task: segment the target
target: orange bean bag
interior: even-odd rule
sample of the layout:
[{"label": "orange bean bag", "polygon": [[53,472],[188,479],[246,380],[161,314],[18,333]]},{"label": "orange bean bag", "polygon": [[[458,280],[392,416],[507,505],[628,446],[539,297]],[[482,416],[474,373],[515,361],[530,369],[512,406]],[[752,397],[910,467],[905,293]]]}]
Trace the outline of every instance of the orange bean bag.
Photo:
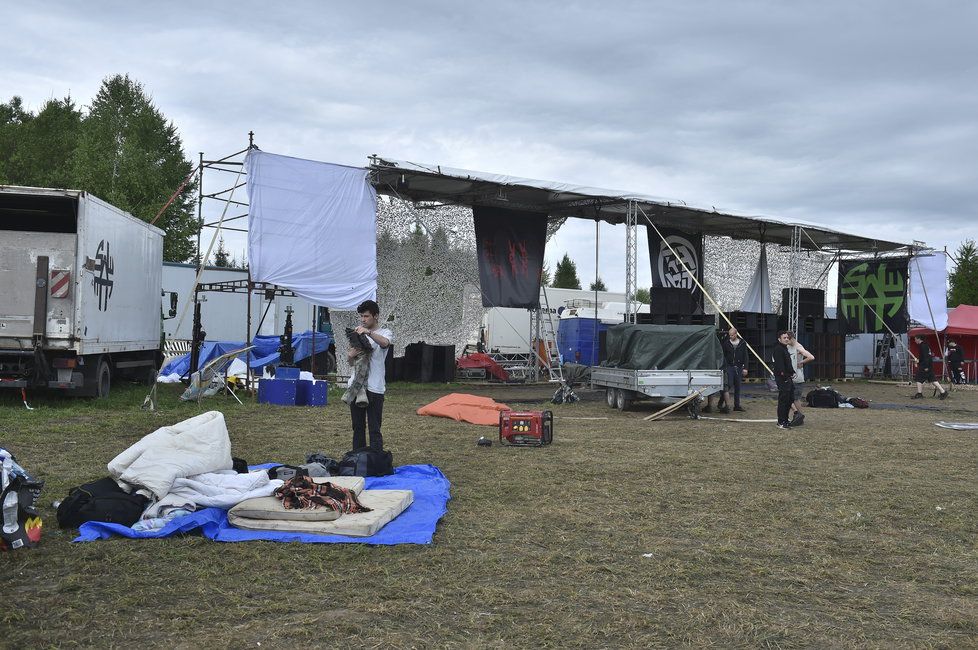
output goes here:
[{"label": "orange bean bag", "polygon": [[442,417],[482,425],[497,426],[499,421],[499,412],[511,410],[507,405],[495,402],[494,399],[467,394],[452,393],[422,407],[417,410],[417,415],[424,415]]}]

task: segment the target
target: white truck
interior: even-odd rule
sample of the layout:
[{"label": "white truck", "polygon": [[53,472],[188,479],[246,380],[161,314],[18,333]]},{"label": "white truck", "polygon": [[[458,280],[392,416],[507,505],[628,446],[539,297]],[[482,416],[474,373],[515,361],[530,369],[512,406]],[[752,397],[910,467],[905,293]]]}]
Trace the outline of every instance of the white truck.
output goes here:
[{"label": "white truck", "polygon": [[106,397],[115,378],[151,379],[161,360],[161,321],[162,231],[83,191],[0,186],[0,388],[28,389],[33,388],[61,389],[71,394]]}]

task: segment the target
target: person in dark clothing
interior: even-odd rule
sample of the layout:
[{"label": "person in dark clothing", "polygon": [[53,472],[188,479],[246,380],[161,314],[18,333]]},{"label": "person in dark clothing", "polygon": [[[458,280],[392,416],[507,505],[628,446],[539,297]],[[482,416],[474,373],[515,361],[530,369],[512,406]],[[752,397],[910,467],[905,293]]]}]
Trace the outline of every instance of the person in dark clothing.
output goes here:
[{"label": "person in dark clothing", "polygon": [[721,341],[724,358],[726,382],[729,390],[733,395],[733,411],[744,411],[741,405],[741,393],[742,379],[747,375],[747,346],[744,340],[740,338],[737,328],[731,327],[728,332],[728,337]]},{"label": "person in dark clothing", "polygon": [[[371,349],[369,353],[368,369],[363,386],[367,400],[367,405],[357,401],[361,386],[355,386],[359,380],[355,373],[351,374],[348,384],[348,390],[353,432],[352,444],[354,449],[367,447],[367,432],[369,428],[369,447],[376,451],[382,451],[385,447],[381,430],[384,400],[386,391],[385,374],[385,365],[386,357],[394,339],[393,331],[380,325],[378,304],[370,299],[360,304],[357,310],[361,320],[361,325],[352,330],[357,336],[364,335]],[[361,351],[351,346],[348,352],[348,360],[352,365]]]},{"label": "person in dark clothing", "polygon": [[790,332],[781,330],[778,334],[778,341],[773,356],[773,374],[778,388],[777,425],[781,430],[790,428],[789,414],[794,396],[793,378],[795,371],[788,348],[790,341]]},{"label": "person in dark clothing", "polygon": [[959,384],[965,383],[965,379],[963,369],[964,356],[960,347],[955,340],[949,340],[946,359],[950,372],[952,383]]},{"label": "person in dark clothing", "polygon": [[939,399],[943,400],[947,398],[947,392],[935,378],[933,367],[933,358],[929,346],[923,335],[915,335],[914,338],[918,345],[918,364],[915,376],[915,380],[917,384],[917,391],[912,399],[919,399],[923,397],[922,391],[924,383],[932,383],[940,394]]}]

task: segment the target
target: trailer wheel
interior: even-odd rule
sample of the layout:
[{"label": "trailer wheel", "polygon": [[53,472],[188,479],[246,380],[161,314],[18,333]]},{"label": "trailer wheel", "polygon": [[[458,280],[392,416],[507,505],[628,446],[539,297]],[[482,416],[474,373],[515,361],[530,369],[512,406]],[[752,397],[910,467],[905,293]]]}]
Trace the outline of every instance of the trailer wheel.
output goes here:
[{"label": "trailer wheel", "polygon": [[107,398],[110,392],[112,376],[111,368],[109,363],[105,358],[101,358],[98,363],[95,378],[95,398],[100,399]]},{"label": "trailer wheel", "polygon": [[631,405],[632,399],[628,395],[628,391],[621,389],[616,389],[616,397],[615,404],[618,410],[623,411],[627,410]]},{"label": "trailer wheel", "polygon": [[607,387],[606,390],[606,403],[609,408],[615,408],[617,399],[616,394],[616,388]]}]

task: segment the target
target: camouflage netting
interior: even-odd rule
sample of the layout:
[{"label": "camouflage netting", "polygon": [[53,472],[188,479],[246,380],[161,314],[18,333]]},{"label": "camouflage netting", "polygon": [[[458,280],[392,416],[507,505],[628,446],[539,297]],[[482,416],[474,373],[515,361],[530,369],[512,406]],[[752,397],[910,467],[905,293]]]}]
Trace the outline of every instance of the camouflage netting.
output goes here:
[{"label": "camouflage netting", "polygon": [[[704,237],[704,286],[720,307],[725,311],[739,310],[744,296],[753,277],[760,254],[760,241],[734,240],[727,237]],[[789,247],[766,243],[772,306],[775,313],[779,312],[782,299],[782,290],[789,286],[792,254]],[[824,272],[831,259],[831,255],[810,251],[803,251],[799,257],[798,271],[799,287],[826,290],[828,274]],[[706,313],[716,313],[707,300]]]},{"label": "camouflage netting", "polygon": [[[402,356],[405,345],[421,341],[431,344],[454,345],[459,355],[467,343],[476,339],[485,313],[482,305],[472,212],[470,208],[441,205],[419,205],[386,196],[378,196],[377,227],[378,298],[382,322],[395,333],[394,354]],[[333,311],[330,316],[336,335],[338,371],[347,375],[345,328],[360,323],[356,312]],[[564,219],[552,219],[548,227],[548,239],[563,224]]]},{"label": "camouflage netting", "polygon": [[[476,337],[485,313],[481,300],[472,210],[463,206],[421,205],[379,195],[377,213],[378,300],[382,323],[395,333],[394,353],[400,357],[407,344],[422,341],[432,344],[455,345],[457,354]],[[738,309],[755,270],[760,249],[759,241],[737,241],[722,237],[704,237],[705,285],[724,310]],[[789,284],[790,251],[783,247],[767,244],[773,305],[777,311],[781,298],[781,289]],[[332,311],[331,318],[336,336],[338,372],[347,375],[345,328],[359,324],[358,314],[350,311]],[[813,287],[827,264],[822,255],[803,253],[800,268],[800,287]],[[565,219],[551,219],[548,228],[548,241],[558,229]],[[824,277],[818,288],[825,288]]]}]

